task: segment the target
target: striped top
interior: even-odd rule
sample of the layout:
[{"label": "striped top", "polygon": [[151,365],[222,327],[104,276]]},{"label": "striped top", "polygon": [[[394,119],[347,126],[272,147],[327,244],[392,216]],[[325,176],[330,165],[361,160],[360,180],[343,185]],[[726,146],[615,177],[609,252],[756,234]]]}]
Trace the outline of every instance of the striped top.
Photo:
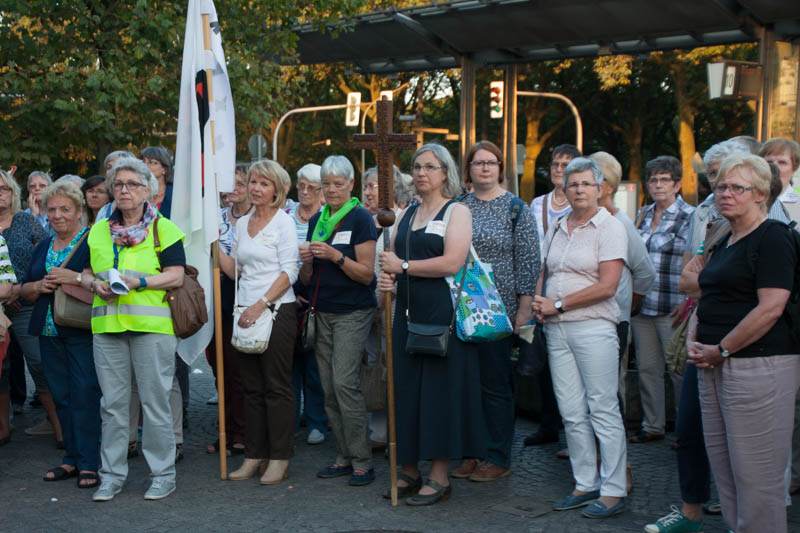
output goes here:
[{"label": "striped top", "polygon": [[17,280],[13,266],[10,259],[9,251],[4,238],[0,235],[0,283],[11,283],[16,284]]}]

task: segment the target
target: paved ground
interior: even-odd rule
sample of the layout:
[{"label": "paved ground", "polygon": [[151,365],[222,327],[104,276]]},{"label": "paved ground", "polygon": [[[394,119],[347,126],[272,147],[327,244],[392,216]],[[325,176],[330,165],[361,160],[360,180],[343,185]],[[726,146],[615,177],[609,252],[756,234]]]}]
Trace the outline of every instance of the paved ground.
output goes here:
[{"label": "paved ground", "polygon": [[[392,507],[380,494],[388,483],[388,460],[376,453],[377,481],[368,487],[353,488],[346,485],[347,478],[319,480],[314,473],[334,457],[332,443],[312,447],[305,444],[304,435],[299,435],[288,481],[280,485],[262,488],[255,479],[245,482],[220,481],[218,456],[205,454],[205,444],[215,439],[216,407],[204,404],[212,392],[213,380],[204,360],[196,365],[191,376],[192,398],[186,440],[186,458],[178,466],[178,491],[160,502],[145,502],[142,496],[148,485],[146,462],[141,456],[130,461],[130,473],[124,491],[109,503],[93,503],[90,491],[77,489],[73,480],[47,484],[40,479],[47,469],[59,464],[60,456],[51,437],[27,437],[22,430],[42,416],[40,410],[29,408],[14,421],[17,429],[10,444],[0,448],[0,531],[231,531],[319,532],[332,533],[378,530],[412,532],[598,532],[642,531],[643,525],[666,512],[679,498],[675,458],[666,441],[629,447],[629,457],[637,481],[625,513],[609,520],[593,521],[583,518],[578,511],[559,513],[550,511],[550,504],[571,490],[570,463],[555,458],[556,444],[535,448],[524,448],[521,440],[537,426],[524,418],[518,421],[513,456],[513,475],[497,482],[484,484],[454,479],[452,500],[428,508]],[[725,532],[720,517],[707,517],[706,533]],[[800,531],[800,507],[790,508],[790,531]],[[238,467],[241,458],[229,459],[229,471]]]}]

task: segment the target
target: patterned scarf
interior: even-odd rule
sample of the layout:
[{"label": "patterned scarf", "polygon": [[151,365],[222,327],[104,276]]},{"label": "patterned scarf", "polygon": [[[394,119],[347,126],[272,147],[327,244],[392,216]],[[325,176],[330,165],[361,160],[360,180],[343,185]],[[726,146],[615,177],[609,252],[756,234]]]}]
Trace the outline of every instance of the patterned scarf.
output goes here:
[{"label": "patterned scarf", "polygon": [[150,225],[158,215],[157,211],[149,202],[145,202],[143,217],[137,224],[124,228],[121,213],[119,218],[113,217],[109,222],[109,226],[113,242],[119,246],[128,247],[137,245],[144,241],[147,236]]}]

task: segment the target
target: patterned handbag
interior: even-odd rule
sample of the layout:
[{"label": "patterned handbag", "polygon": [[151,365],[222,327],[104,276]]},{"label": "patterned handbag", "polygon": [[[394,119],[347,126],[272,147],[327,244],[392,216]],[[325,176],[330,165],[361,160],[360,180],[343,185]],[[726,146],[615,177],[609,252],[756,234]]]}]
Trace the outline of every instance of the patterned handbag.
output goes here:
[{"label": "patterned handbag", "polygon": [[[502,339],[513,333],[513,326],[507,314],[506,309],[495,285],[493,272],[491,264],[481,262],[472,245],[465,266],[454,276],[450,276],[446,278],[451,290],[451,297],[456,310],[456,325],[458,338],[466,342],[490,342]],[[462,290],[459,295],[459,287],[455,279],[461,279],[463,274],[466,268],[466,275]]]}]

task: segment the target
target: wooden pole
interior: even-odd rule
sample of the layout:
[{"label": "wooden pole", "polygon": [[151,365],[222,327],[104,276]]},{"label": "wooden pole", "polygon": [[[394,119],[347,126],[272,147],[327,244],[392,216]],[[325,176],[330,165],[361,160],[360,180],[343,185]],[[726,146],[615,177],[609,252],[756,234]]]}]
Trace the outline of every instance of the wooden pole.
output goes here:
[{"label": "wooden pole", "polygon": [[[221,306],[220,266],[219,261],[219,240],[212,243],[213,268],[212,273],[214,304],[214,318],[218,400],[218,429],[219,445],[218,449],[220,465],[220,476],[222,480],[227,479],[227,452],[225,413],[225,398],[222,327],[221,318],[222,313]],[[211,34],[209,14],[202,14],[203,35],[204,47],[205,51],[211,51]],[[211,68],[205,68],[209,103],[213,101],[212,72]],[[210,120],[210,126],[212,155],[215,155],[214,121]],[[214,179],[214,194],[217,190],[217,177],[215,172]]]},{"label": "wooden pole", "polygon": [[[387,385],[388,437],[390,468],[390,490],[392,506],[398,506],[396,434],[395,412],[394,374],[393,363],[392,330],[392,294],[390,290],[384,294],[384,316],[386,351]],[[383,235],[384,251],[390,251],[390,242],[391,224],[384,227]]]}]

